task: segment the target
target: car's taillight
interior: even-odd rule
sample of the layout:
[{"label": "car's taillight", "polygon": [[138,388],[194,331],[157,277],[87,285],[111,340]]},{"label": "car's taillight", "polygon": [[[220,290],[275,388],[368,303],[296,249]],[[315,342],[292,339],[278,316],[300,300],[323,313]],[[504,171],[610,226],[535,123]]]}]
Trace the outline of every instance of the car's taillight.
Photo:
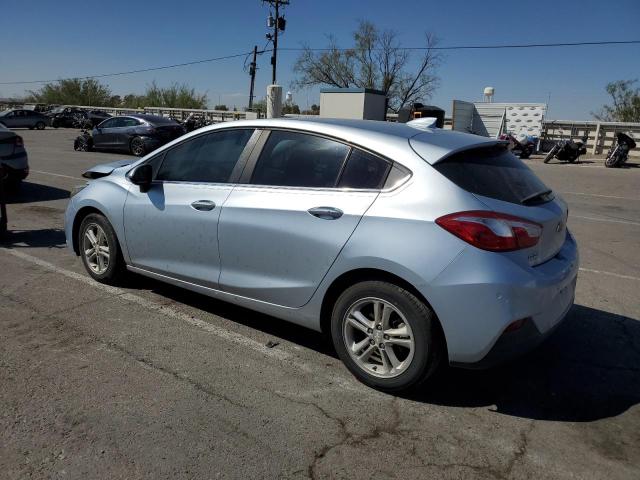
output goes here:
[{"label": "car's taillight", "polygon": [[542,233],[542,228],[540,224],[511,215],[487,211],[466,211],[443,216],[437,219],[436,224],[465,241],[478,248],[491,251],[511,251],[531,247],[537,244]]},{"label": "car's taillight", "polygon": [[14,143],[15,147],[20,147],[24,146],[23,138],[19,136],[16,136],[14,140]]}]

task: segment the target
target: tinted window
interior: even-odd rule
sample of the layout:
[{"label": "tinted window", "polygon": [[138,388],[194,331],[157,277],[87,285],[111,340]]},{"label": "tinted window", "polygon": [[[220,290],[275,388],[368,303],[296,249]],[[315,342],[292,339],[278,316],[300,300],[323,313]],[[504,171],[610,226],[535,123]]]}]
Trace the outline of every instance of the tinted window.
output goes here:
[{"label": "tinted window", "polygon": [[112,118],[114,119],[107,120],[103,122],[99,125],[101,129],[102,128],[111,128],[115,126],[116,126],[116,122],[119,120],[116,118]]},{"label": "tinted window", "polygon": [[391,165],[383,159],[359,150],[353,149],[350,155],[342,175],[338,186],[342,188],[373,189],[377,189],[382,188]]},{"label": "tinted window", "polygon": [[253,130],[236,130],[215,132],[190,139],[167,151],[157,176],[157,180],[221,183],[228,182],[232,172],[244,148],[252,134]]},{"label": "tinted window", "polygon": [[118,124],[118,126],[129,127],[138,126],[141,122],[133,118],[127,117],[126,117],[121,120],[121,124]]},{"label": "tinted window", "polygon": [[145,164],[148,164],[152,166],[152,178],[156,179],[157,177],[158,171],[164,157],[165,152],[163,152],[159,154],[146,161]]},{"label": "tinted window", "polygon": [[281,131],[272,131],[258,160],[250,183],[261,185],[295,186],[304,187],[335,187],[338,176],[345,158],[349,151],[349,147],[337,142],[316,136],[298,133]]},{"label": "tinted window", "polygon": [[487,148],[479,148],[467,150],[453,155],[447,159],[438,163],[433,167],[446,177],[460,187],[470,192],[492,198],[513,203],[528,203],[532,201],[547,201],[554,198],[550,195],[536,196],[550,190],[526,165],[507,150],[506,146],[495,146]]}]

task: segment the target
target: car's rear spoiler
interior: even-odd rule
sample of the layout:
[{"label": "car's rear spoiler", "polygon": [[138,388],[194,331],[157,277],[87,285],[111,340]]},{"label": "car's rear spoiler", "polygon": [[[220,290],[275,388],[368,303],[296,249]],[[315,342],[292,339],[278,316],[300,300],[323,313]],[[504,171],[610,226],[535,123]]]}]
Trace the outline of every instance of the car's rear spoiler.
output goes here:
[{"label": "car's rear spoiler", "polygon": [[85,178],[91,179],[95,179],[109,175],[117,168],[123,167],[131,164],[138,160],[133,159],[131,160],[121,160],[113,162],[102,164],[97,165],[86,171],[81,175]]}]

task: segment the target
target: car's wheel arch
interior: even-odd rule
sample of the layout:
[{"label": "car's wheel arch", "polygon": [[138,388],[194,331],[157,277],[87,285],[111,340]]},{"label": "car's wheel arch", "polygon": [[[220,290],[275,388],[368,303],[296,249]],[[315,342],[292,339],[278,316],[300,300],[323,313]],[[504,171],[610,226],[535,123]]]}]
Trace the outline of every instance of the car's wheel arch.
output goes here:
[{"label": "car's wheel arch", "polygon": [[72,243],[75,254],[79,256],[80,252],[78,241],[78,236],[81,224],[87,216],[93,213],[104,216],[113,227],[116,232],[116,239],[122,252],[122,239],[118,238],[116,229],[108,215],[104,213],[104,211],[94,206],[90,205],[91,206],[85,206],[79,209],[74,218],[72,228]]},{"label": "car's wheel arch", "polygon": [[441,342],[444,349],[444,359],[448,357],[446,337],[436,311],[428,300],[413,284],[402,277],[388,271],[374,268],[360,268],[345,272],[334,279],[324,293],[320,311],[320,328],[323,334],[327,335],[331,335],[331,317],[334,305],[341,293],[351,286],[364,281],[383,281],[393,284],[410,292],[431,309],[435,317]]}]

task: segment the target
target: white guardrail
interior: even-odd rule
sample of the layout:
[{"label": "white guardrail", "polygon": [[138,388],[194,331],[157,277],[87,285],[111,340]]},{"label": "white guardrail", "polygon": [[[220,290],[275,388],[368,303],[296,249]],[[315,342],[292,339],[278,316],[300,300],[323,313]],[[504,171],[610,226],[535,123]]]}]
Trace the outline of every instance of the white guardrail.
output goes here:
[{"label": "white guardrail", "polygon": [[[640,143],[640,123],[584,121],[556,120],[552,121],[548,120],[543,123],[542,138],[543,142],[567,139],[581,139],[587,136],[587,147],[590,154],[606,154],[615,140],[615,136],[617,132],[631,133],[639,145]],[[640,149],[636,149],[630,151],[629,155],[633,157],[640,157]]]},{"label": "white guardrail", "polygon": [[73,106],[73,107],[91,110],[102,110],[114,116],[132,114],[150,114],[173,118],[182,121],[192,114],[205,117],[208,121],[221,122],[248,119],[254,119],[259,118],[259,114],[255,112],[226,111],[222,110],[191,109],[160,107],[146,107],[137,109],[114,107],[82,106]]}]

